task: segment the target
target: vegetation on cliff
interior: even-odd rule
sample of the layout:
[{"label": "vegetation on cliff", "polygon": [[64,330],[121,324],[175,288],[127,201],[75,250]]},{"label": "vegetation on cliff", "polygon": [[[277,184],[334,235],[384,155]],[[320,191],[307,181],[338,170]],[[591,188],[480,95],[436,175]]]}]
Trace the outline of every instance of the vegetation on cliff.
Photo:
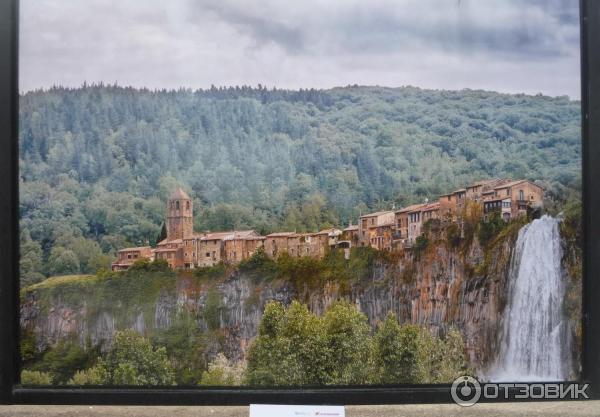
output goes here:
[{"label": "vegetation on cliff", "polygon": [[566,273],[568,279],[564,304],[565,311],[575,335],[573,350],[573,361],[574,365],[572,368],[579,372],[581,364],[582,340],[583,325],[582,316],[582,244],[582,206],[581,201],[573,201],[565,207],[563,214],[563,219],[560,225],[560,231],[563,242],[563,254],[562,265]]}]

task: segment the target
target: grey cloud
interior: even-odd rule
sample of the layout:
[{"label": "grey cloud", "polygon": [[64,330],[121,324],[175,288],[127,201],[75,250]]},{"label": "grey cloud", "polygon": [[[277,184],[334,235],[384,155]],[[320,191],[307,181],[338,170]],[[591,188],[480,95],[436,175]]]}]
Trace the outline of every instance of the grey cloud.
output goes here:
[{"label": "grey cloud", "polygon": [[[202,1],[204,2],[194,3],[194,8],[196,12],[193,16],[197,17],[199,13],[213,12],[220,19],[233,25],[243,34],[252,37],[256,42],[258,47],[270,42],[277,44],[290,52],[295,53],[304,49],[304,34],[301,29],[275,20],[271,18],[258,15],[263,10],[257,10],[256,14],[249,13],[247,10],[224,1],[218,2]],[[268,17],[268,12],[264,14]]]},{"label": "grey cloud", "polygon": [[[428,15],[436,14],[431,2],[423,2],[429,5],[420,7],[422,19],[415,19],[413,15],[406,16],[390,14],[389,10],[379,9],[360,14],[347,11],[332,21],[333,30],[340,33],[338,48],[343,51],[350,49],[367,53],[389,52],[394,49],[413,46],[424,46],[430,52],[435,49],[469,55],[474,52],[483,52],[491,55],[499,53],[505,58],[520,59],[563,55],[571,52],[578,41],[578,20],[574,19],[570,8],[545,10],[533,4],[520,1],[513,5],[513,11],[522,13],[522,19],[516,13],[495,24],[490,25],[488,20],[483,20],[481,15],[469,13],[470,5],[464,1],[451,7],[446,2],[446,7],[436,13],[446,13],[446,18],[433,20],[427,25]],[[467,9],[465,14],[459,9]],[[329,39],[325,36],[324,41]]]},{"label": "grey cloud", "polygon": [[23,0],[21,30],[21,88],[25,90],[55,84],[77,86],[84,82],[105,81],[153,88],[206,87],[212,85],[263,84],[285,88],[315,87],[320,88],[351,84],[396,86],[410,84],[428,88],[479,88],[502,91],[579,96],[579,37],[578,10],[575,0],[393,0],[285,0],[229,0],[225,1],[197,0],[118,0]]}]

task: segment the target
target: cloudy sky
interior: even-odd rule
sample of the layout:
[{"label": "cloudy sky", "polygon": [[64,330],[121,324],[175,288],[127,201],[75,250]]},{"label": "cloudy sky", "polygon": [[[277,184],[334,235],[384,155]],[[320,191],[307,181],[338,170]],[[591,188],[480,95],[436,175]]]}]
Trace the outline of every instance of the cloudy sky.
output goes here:
[{"label": "cloudy sky", "polygon": [[565,95],[579,99],[579,40],[578,1],[572,0],[202,0],[21,0],[20,83],[22,91],[54,85],[80,86],[83,82],[104,82],[155,88],[204,88],[212,85],[263,85],[285,88],[326,88],[351,84],[393,86],[412,85],[425,88],[448,89],[470,88],[534,94]]}]

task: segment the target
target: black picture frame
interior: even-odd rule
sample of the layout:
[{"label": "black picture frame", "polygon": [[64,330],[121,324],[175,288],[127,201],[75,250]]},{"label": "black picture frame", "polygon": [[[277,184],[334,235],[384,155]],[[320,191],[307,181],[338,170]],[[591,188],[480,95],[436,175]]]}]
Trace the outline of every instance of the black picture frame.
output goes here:
[{"label": "black picture frame", "polygon": [[[108,387],[104,388],[24,388],[18,384],[20,367],[18,306],[19,300],[18,256],[19,252],[18,228],[19,214],[18,187],[18,0],[0,0],[0,403],[45,404],[184,405],[246,405],[252,403],[297,404],[387,404],[410,403],[451,403],[450,385],[369,386],[259,389],[253,388],[209,389],[189,387],[157,388]],[[600,304],[596,299],[600,294],[600,223],[597,213],[600,213],[600,193],[595,192],[600,186],[600,47],[600,0],[580,0],[581,49],[582,159],[584,244],[583,259],[583,370],[581,383],[589,383],[589,397],[600,400]],[[497,401],[507,401],[500,397]]]}]

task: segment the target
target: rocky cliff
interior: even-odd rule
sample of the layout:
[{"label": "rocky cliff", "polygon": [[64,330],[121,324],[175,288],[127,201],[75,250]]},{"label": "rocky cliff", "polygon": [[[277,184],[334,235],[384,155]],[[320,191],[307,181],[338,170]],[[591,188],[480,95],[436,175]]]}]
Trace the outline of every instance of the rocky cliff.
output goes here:
[{"label": "rocky cliff", "polygon": [[402,321],[425,325],[441,333],[453,325],[463,332],[472,366],[481,370],[491,360],[496,349],[500,315],[506,300],[508,269],[516,233],[505,233],[484,250],[475,237],[468,245],[451,246],[445,239],[432,239],[426,247],[416,251],[378,256],[360,279],[346,280],[336,278],[304,281],[278,277],[267,279],[239,269],[230,269],[217,276],[199,278],[192,273],[130,271],[123,274],[104,274],[45,282],[22,291],[21,327],[34,338],[36,350],[41,351],[63,339],[74,339],[83,346],[96,345],[109,346],[116,330],[130,328],[148,336],[173,327],[183,315],[194,318],[195,326],[202,331],[218,333],[218,341],[212,345],[212,355],[221,350],[234,359],[242,357],[249,343],[256,334],[264,306],[269,300],[277,300],[287,304],[296,299],[306,303],[313,312],[322,313],[328,305],[341,298],[352,300],[368,317],[373,327],[391,310]]}]

